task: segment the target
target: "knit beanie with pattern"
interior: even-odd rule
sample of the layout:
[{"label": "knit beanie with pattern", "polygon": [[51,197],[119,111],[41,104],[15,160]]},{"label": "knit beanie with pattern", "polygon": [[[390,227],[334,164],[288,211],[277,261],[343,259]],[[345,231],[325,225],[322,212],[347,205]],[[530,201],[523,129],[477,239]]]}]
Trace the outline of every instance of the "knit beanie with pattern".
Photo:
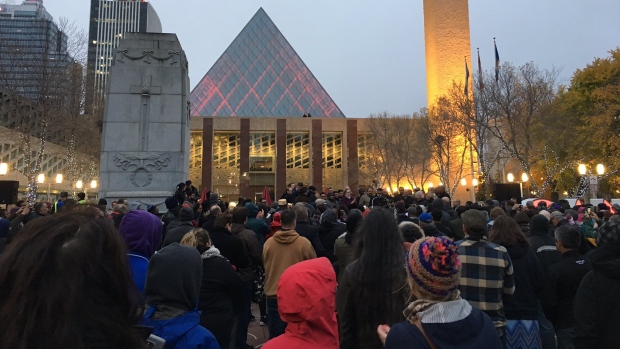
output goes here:
[{"label": "knit beanie with pattern", "polygon": [[415,241],[407,255],[407,270],[420,292],[433,298],[452,299],[457,297],[461,267],[461,264],[457,254],[457,246],[451,239],[444,237],[430,237]]},{"label": "knit beanie with pattern", "polygon": [[602,225],[599,228],[598,234],[596,238],[597,247],[600,247],[605,244],[611,242],[620,240],[620,222],[617,221],[613,222],[606,222]]}]

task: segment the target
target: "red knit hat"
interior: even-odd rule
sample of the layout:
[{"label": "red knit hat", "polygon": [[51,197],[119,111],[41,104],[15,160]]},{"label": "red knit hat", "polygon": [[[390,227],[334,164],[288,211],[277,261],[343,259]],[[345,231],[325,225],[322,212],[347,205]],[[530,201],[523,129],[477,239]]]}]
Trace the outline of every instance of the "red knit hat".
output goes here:
[{"label": "red knit hat", "polygon": [[461,264],[457,254],[457,247],[452,240],[445,237],[430,237],[415,241],[407,255],[407,269],[415,284],[419,286],[418,290],[425,294],[433,297],[452,298],[458,292]]}]

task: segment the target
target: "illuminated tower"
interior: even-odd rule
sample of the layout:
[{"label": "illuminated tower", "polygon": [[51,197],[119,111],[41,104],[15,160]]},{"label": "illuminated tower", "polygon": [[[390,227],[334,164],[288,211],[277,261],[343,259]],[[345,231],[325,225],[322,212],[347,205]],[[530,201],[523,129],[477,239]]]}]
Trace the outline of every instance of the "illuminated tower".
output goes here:
[{"label": "illuminated tower", "polygon": [[447,92],[452,86],[453,81],[457,83],[465,83],[465,65],[464,61],[466,56],[471,72],[471,53],[468,0],[423,0],[424,14],[427,92],[428,106],[434,104],[439,97]]}]

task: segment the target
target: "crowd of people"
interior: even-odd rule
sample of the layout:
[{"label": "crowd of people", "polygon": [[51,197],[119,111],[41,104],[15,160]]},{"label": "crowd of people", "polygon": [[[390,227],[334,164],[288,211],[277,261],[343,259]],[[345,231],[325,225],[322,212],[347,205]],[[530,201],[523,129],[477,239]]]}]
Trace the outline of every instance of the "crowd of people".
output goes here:
[{"label": "crowd of people", "polygon": [[[267,327],[270,339],[262,348],[341,348],[345,349],[456,348],[607,348],[620,341],[620,306],[615,297],[620,288],[620,206],[571,206],[565,201],[536,207],[513,200],[475,203],[452,200],[443,186],[427,193],[402,189],[390,197],[380,188],[360,188],[356,196],[351,189],[317,191],[313,186],[290,184],[276,202],[241,198],[236,202],[224,202],[216,192],[205,192],[202,197],[190,181],[178,185],[175,194],[165,200],[167,212],[161,215],[156,207],[120,199],[89,204],[82,198],[72,199],[64,192],[58,202],[29,205],[24,202],[0,214],[0,346],[10,348],[248,348],[247,333],[251,320]],[[258,305],[260,317],[253,319],[252,302]]]}]

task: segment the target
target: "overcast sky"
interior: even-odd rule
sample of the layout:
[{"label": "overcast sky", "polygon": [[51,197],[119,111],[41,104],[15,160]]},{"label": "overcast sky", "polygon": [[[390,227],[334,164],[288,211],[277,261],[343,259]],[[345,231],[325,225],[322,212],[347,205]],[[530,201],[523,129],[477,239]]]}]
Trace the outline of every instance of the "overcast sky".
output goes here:
[{"label": "overcast sky", "polygon": [[[260,7],[264,9],[347,117],[365,117],[372,113],[384,111],[401,114],[409,114],[426,106],[423,9],[421,0],[325,0],[303,1],[279,0],[226,0],[222,1],[196,0],[175,1],[171,0],[151,0],[160,17],[164,32],[177,33],[190,62],[190,75],[192,88],[197,84]],[[620,46],[620,0],[615,0],[474,0],[469,4],[472,51],[475,60],[475,49],[479,46],[484,70],[493,68],[493,37],[496,37],[501,60],[519,65],[532,61],[544,68],[561,67],[561,82],[568,83],[575,69],[583,68],[596,57],[606,57],[608,51]],[[57,19],[62,16],[74,21],[86,31],[88,27],[90,0],[44,0],[45,7]]]}]

